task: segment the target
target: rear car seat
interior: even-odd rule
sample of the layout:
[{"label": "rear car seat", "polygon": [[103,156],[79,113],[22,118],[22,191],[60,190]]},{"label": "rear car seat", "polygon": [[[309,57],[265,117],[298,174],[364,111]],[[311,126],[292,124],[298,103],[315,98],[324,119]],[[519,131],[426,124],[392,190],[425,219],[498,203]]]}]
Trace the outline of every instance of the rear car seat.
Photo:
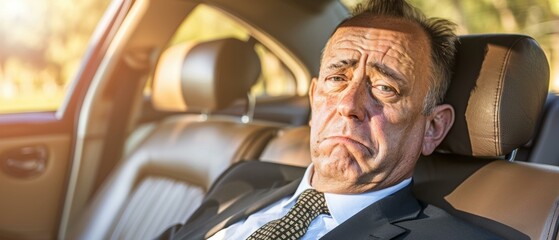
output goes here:
[{"label": "rear car seat", "polygon": [[154,105],[157,109],[167,111],[199,111],[205,114],[185,114],[170,116],[141,130],[146,137],[121,161],[95,196],[78,223],[71,227],[70,239],[151,239],[168,227],[186,220],[198,206],[210,185],[220,173],[233,163],[243,159],[250,159],[259,156],[266,143],[277,132],[274,126],[253,123],[249,124],[243,123],[239,117],[214,115],[210,113],[223,109],[236,100],[244,99],[260,73],[260,63],[252,45],[235,39],[222,39],[200,43],[182,43],[167,49],[162,55],[156,68],[152,97]]},{"label": "rear car seat", "polygon": [[263,151],[259,159],[261,161],[278,163],[287,165],[307,167],[311,163],[311,159],[309,146],[310,142],[310,128],[306,125],[301,127],[293,127],[280,130],[275,138],[273,138]]},{"label": "rear car seat", "polygon": [[[460,37],[455,73],[445,101],[454,106],[456,113],[455,124],[437,151],[433,155],[421,157],[417,163],[414,179],[414,191],[417,197],[423,201],[436,205],[465,220],[496,233],[507,239],[558,239],[559,223],[559,167],[528,163],[507,161],[506,156],[529,141],[547,93],[549,77],[549,68],[544,53],[532,38],[519,35],[474,35]],[[309,127],[285,129],[266,148],[261,157],[263,161],[283,163],[306,167],[310,162],[309,139]]]}]

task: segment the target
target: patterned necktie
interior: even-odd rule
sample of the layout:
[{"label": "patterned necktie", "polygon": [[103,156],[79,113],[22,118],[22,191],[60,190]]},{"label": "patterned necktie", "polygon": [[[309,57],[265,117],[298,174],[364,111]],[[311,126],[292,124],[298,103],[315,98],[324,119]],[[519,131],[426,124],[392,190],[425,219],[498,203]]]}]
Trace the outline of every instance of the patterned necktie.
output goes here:
[{"label": "patterned necktie", "polygon": [[300,195],[295,204],[285,216],[279,219],[271,221],[258,229],[249,236],[247,240],[298,239],[304,235],[313,219],[322,214],[329,214],[329,211],[326,205],[324,194],[312,189],[307,189]]}]

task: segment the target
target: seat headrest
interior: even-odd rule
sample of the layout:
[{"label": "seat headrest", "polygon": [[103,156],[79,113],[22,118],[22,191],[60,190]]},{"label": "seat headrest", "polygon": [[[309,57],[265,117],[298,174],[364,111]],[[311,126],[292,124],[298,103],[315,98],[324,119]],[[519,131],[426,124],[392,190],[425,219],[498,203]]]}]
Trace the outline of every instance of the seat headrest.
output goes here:
[{"label": "seat headrest", "polygon": [[482,157],[495,157],[509,154],[514,150],[529,141],[548,93],[549,67],[544,52],[533,38],[521,35],[497,34],[493,35],[479,35],[461,36],[457,45],[457,54],[453,78],[448,90],[445,101],[454,107],[456,116],[454,124],[447,136],[439,148],[440,152],[449,152],[462,155]]},{"label": "seat headrest", "polygon": [[256,81],[260,74],[260,62],[252,44],[236,39],[229,38],[199,43],[186,42],[174,45],[163,52],[156,67],[153,83],[152,101],[156,110],[167,111],[192,111],[213,112],[227,107],[236,100],[246,98],[251,87]]}]

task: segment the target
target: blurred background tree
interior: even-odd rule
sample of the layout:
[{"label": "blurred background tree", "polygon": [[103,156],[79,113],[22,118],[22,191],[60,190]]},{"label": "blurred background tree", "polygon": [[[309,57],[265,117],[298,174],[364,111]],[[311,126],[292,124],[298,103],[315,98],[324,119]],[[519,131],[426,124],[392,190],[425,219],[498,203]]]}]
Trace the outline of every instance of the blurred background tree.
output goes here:
[{"label": "blurred background tree", "polygon": [[[65,87],[74,78],[87,47],[88,42],[98,22],[111,0],[51,0],[47,1],[27,0],[0,0],[0,113],[44,110],[48,111],[55,110],[63,99]],[[519,33],[531,35],[542,45],[550,62],[552,73],[550,87],[551,91],[559,91],[559,0],[408,0],[424,11],[428,16],[447,18],[459,24],[458,33],[463,34],[488,33]],[[193,39],[210,39],[231,34],[240,38],[246,38],[247,34],[241,27],[218,16],[219,14],[208,8],[202,8],[185,21],[187,27],[181,28],[171,43]],[[258,51],[277,66],[268,75],[277,75],[270,78],[268,86],[258,86],[263,89],[277,89],[274,85],[275,79],[291,77],[279,61],[271,56],[264,47]],[[350,8],[364,0],[340,0]],[[209,22],[216,28],[205,28]]]},{"label": "blurred background tree", "polygon": [[60,103],[64,95],[64,90],[77,71],[82,57],[95,27],[108,5],[109,0],[55,0],[47,1],[25,0],[0,0],[0,112],[36,110],[55,110]]}]

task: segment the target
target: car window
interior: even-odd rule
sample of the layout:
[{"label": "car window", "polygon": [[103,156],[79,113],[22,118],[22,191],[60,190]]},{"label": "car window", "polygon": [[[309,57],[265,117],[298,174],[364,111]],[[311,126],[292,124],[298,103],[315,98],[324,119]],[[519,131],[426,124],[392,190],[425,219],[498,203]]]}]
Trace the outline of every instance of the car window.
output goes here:
[{"label": "car window", "polygon": [[[559,92],[559,27],[559,1],[555,0],[535,0],[531,1],[517,0],[488,0],[484,1],[474,0],[409,0],[413,5],[424,11],[427,16],[442,17],[453,21],[458,24],[458,34],[497,33],[518,33],[528,35],[534,37],[544,49],[550,65],[551,74],[549,87],[551,92]],[[363,0],[341,0],[345,5],[351,8]]]},{"label": "car window", "polygon": [[85,52],[94,29],[110,1],[106,0],[81,0],[77,1],[59,0],[44,1],[22,0],[1,0],[0,5],[0,46],[0,114],[11,113],[47,111],[55,111],[61,104],[69,84],[76,74],[80,65],[80,61]]},{"label": "car window", "polygon": [[[243,26],[221,12],[207,5],[201,4],[189,14],[168,44],[170,46],[187,41],[207,41],[211,40],[231,37],[246,41],[250,40],[250,34]],[[296,95],[297,91],[297,86],[295,78],[292,73],[275,54],[263,45],[257,42],[255,45],[255,50],[259,56],[262,68],[261,73],[256,83],[251,90],[253,96],[273,96]],[[149,80],[144,92],[148,96],[151,91],[151,82]]]}]

